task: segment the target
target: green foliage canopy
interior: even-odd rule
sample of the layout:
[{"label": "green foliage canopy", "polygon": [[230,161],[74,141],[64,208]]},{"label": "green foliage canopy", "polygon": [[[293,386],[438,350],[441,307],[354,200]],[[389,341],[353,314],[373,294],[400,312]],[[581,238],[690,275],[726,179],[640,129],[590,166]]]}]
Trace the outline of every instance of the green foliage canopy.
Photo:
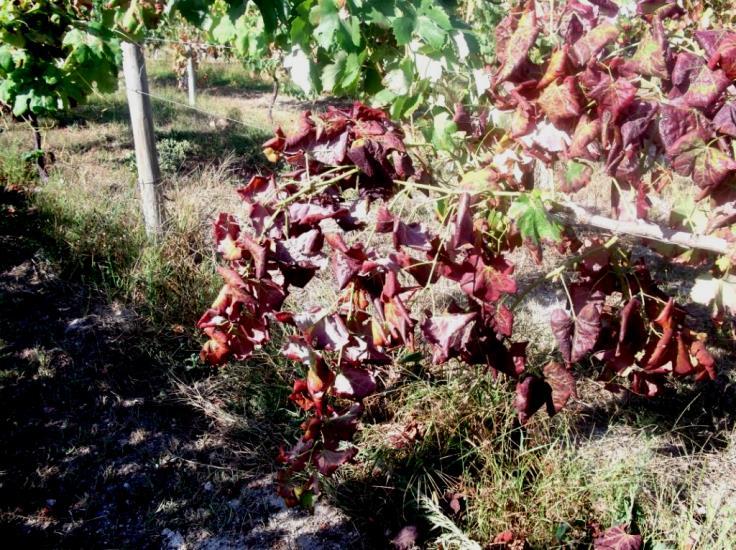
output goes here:
[{"label": "green foliage canopy", "polygon": [[118,40],[106,24],[103,11],[95,11],[91,4],[79,1],[21,0],[0,3],[0,103],[18,117],[57,116],[60,112],[83,102],[96,89],[103,93],[116,89],[119,55]]}]

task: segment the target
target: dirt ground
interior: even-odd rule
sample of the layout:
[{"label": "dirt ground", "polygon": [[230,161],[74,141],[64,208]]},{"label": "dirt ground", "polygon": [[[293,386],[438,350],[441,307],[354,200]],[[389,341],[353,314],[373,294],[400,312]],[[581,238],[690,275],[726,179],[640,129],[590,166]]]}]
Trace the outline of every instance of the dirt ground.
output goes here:
[{"label": "dirt ground", "polygon": [[284,507],[275,495],[271,477],[243,468],[237,447],[213,435],[208,417],[184,403],[166,370],[147,349],[148,331],[130,310],[108,303],[78,284],[61,279],[45,259],[43,238],[36,232],[39,220],[20,194],[4,190],[0,196],[0,431],[0,535],[4,547],[73,548],[276,548],[333,549],[358,546],[359,533],[344,513],[320,503],[313,514]]}]

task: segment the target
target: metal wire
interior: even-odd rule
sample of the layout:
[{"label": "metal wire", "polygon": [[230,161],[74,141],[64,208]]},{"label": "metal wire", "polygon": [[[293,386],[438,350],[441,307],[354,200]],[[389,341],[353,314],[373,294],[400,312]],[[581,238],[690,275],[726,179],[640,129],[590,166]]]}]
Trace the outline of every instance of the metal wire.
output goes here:
[{"label": "metal wire", "polygon": [[141,90],[130,90],[136,93],[150,97],[150,98],[180,106],[209,116],[215,118],[226,120],[247,127],[271,133],[274,129],[272,128],[254,123],[247,122],[240,120],[231,118],[196,107],[192,106],[187,103],[182,102],[154,94],[148,93]]}]

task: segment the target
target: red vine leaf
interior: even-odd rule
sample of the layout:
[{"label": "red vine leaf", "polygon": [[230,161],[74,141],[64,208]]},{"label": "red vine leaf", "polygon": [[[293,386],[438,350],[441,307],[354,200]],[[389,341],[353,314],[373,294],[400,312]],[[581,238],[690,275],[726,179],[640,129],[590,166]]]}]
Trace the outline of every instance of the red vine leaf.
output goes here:
[{"label": "red vine leaf", "polygon": [[461,266],[457,266],[448,274],[448,278],[458,281],[462,289],[466,294],[471,295],[485,302],[494,303],[505,293],[516,293],[516,282],[511,276],[514,266],[499,256],[486,261],[479,253],[470,254],[467,259]]},{"label": "red vine leaf", "polygon": [[716,147],[710,146],[705,143],[702,132],[698,131],[693,131],[681,137],[672,147],[670,155],[673,160],[673,168],[679,174],[692,177],[695,182],[702,190],[701,197],[711,193],[732,171],[736,170],[736,162],[729,156]]},{"label": "red vine leaf", "polygon": [[457,211],[454,225],[454,229],[451,246],[453,250],[457,250],[461,247],[468,245],[472,246],[475,242],[472,214],[470,206],[471,197],[469,193],[463,193],[458,202]]},{"label": "red vine leaf", "polygon": [[519,20],[516,29],[511,37],[506,44],[506,48],[503,54],[503,63],[496,76],[496,82],[503,82],[515,74],[527,59],[528,53],[535,42],[540,30],[537,24],[536,12],[533,8],[525,11]]},{"label": "red vine leaf", "polygon": [[607,77],[602,79],[598,85],[588,91],[587,95],[596,101],[599,115],[603,116],[604,113],[610,113],[610,121],[617,121],[622,112],[632,104],[636,95],[637,89],[631,82],[623,78],[613,79]]},{"label": "red vine leaf", "polygon": [[540,378],[531,374],[517,385],[516,390],[515,407],[517,411],[520,423],[525,424],[551,397],[551,387]]},{"label": "red vine leaf", "polygon": [[698,128],[698,122],[693,111],[666,104],[662,104],[659,109],[660,115],[658,122],[658,134],[661,141],[665,148],[665,151],[669,154],[673,146],[680,138]]},{"label": "red vine leaf", "polygon": [[538,99],[538,104],[546,115],[553,123],[557,123],[573,117],[579,117],[582,113],[582,109],[578,97],[575,77],[569,75],[559,84],[553,83],[546,87]]},{"label": "red vine leaf", "polygon": [[468,328],[476,317],[476,313],[453,314],[433,316],[427,311],[427,317],[420,327],[425,338],[433,347],[433,360],[435,364],[440,364],[455,356],[467,345],[469,338]]},{"label": "red vine leaf", "polygon": [[621,134],[624,148],[632,144],[638,144],[647,132],[658,110],[657,104],[646,101],[634,101],[621,122]]},{"label": "red vine leaf", "polygon": [[213,225],[213,235],[217,250],[221,254],[225,260],[232,261],[241,259],[242,255],[242,250],[237,244],[237,240],[240,234],[240,226],[235,217],[230,214],[224,213],[220,213],[215,221]]},{"label": "red vine leaf", "polygon": [[594,159],[599,156],[600,150],[596,140],[599,139],[601,132],[601,122],[599,118],[595,118],[591,120],[588,116],[584,114],[577,123],[572,139],[572,141],[567,151],[567,158],[581,158]]},{"label": "red vine leaf", "polygon": [[618,28],[613,23],[603,23],[592,29],[573,45],[570,53],[572,58],[578,66],[584,66],[609,44],[616,40],[619,34]]},{"label": "red vine leaf", "polygon": [[230,354],[230,348],[224,343],[214,339],[211,339],[204,344],[200,353],[200,360],[205,363],[214,366],[218,366],[224,364],[227,360]]},{"label": "red vine leaf", "polygon": [[576,382],[572,373],[562,365],[554,361],[547,364],[543,370],[545,380],[551,389],[551,395],[548,410],[550,416],[560,411],[566,404],[571,396],[576,396]]},{"label": "red vine leaf", "polygon": [[551,324],[553,333],[564,361],[569,364],[572,360],[572,338],[574,330],[574,324],[572,319],[566,311],[558,308],[552,311],[551,316]]},{"label": "red vine leaf", "polygon": [[513,331],[514,315],[512,311],[506,305],[502,304],[496,308],[493,318],[493,327],[496,333],[500,336],[511,336]]},{"label": "red vine leaf", "polygon": [[695,34],[696,39],[707,53],[708,57],[708,66],[712,69],[719,65],[730,80],[736,80],[736,33],[722,29],[717,30],[711,30],[697,31]]},{"label": "red vine leaf", "polygon": [[690,84],[683,98],[684,101],[688,106],[702,109],[706,109],[715,103],[730,84],[731,81],[722,70],[712,70],[703,62],[699,69],[692,74]]},{"label": "red vine leaf", "polygon": [[704,343],[701,340],[697,339],[692,342],[690,349],[690,356],[696,361],[696,381],[700,381],[709,378],[715,380],[717,373],[715,369],[715,360],[711,354],[706,348]]},{"label": "red vine leaf", "polygon": [[661,21],[657,18],[653,30],[647,29],[640,40],[639,44],[635,53],[628,65],[636,72],[642,75],[656,77],[661,79],[665,79],[669,77],[665,52],[663,32]]},{"label": "red vine leaf", "polygon": [[375,378],[372,372],[367,369],[363,368],[347,366],[342,366],[340,372],[336,377],[333,388],[334,394],[338,397],[356,400],[360,400],[375,392],[377,386]]},{"label": "red vine leaf", "polygon": [[575,333],[572,343],[571,362],[576,363],[590,351],[594,348],[601,330],[601,315],[599,307],[596,303],[587,303],[578,313],[575,320]]},{"label": "red vine leaf", "polygon": [[594,540],[594,550],[640,550],[642,546],[642,540],[640,535],[633,535],[628,533],[625,525],[620,525],[609,528]]},{"label": "red vine leaf", "polygon": [[400,220],[396,220],[393,229],[393,240],[395,248],[399,249],[403,245],[417,250],[432,251],[431,237],[425,228],[419,223],[406,223]]},{"label": "red vine leaf", "polygon": [[321,451],[316,458],[316,465],[319,472],[325,476],[330,476],[341,466],[349,462],[354,458],[358,451],[357,447],[351,447],[347,449],[339,451],[335,451],[326,449]]},{"label": "red vine leaf", "polygon": [[681,52],[677,54],[671,76],[672,82],[678,91],[682,94],[686,93],[693,75],[700,67],[705,65],[704,59],[690,52]]},{"label": "red vine leaf", "polygon": [[565,43],[561,48],[555,51],[550,57],[549,63],[543,76],[537,84],[537,89],[541,89],[553,82],[563,78],[568,74],[568,58],[569,46]]},{"label": "red vine leaf", "polygon": [[716,114],[712,121],[715,128],[718,132],[736,138],[736,105],[731,102],[726,102]]}]

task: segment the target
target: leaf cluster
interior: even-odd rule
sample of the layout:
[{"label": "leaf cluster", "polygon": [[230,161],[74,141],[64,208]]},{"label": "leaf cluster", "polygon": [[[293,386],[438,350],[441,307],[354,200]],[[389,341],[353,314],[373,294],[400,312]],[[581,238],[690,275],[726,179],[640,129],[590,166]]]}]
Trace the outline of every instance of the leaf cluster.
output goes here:
[{"label": "leaf cluster", "polygon": [[51,0],[27,0],[20,2],[4,2],[0,8],[0,102],[8,107],[16,117],[56,116],[61,112],[82,103],[93,91],[108,92],[116,90],[119,54],[117,37],[109,30],[102,13],[94,10],[89,2],[62,2]]}]

